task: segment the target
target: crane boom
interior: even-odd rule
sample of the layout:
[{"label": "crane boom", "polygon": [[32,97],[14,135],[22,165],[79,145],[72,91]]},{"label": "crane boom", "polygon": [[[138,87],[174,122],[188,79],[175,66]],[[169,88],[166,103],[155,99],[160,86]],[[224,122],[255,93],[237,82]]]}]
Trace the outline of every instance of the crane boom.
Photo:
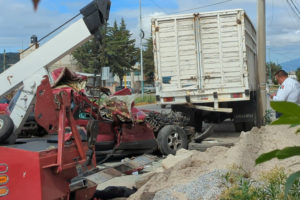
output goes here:
[{"label": "crane boom", "polygon": [[101,37],[99,28],[105,24],[108,18],[110,7],[110,0],[95,0],[79,11],[84,16],[72,24],[60,33],[40,47],[2,73],[0,75],[0,97],[5,95],[17,88],[23,85],[23,88],[17,99],[13,108],[10,113],[10,117],[14,123],[14,132],[9,139],[10,143],[14,142],[16,137],[26,120],[30,112],[30,108],[36,95],[36,91],[42,80],[45,75],[48,75],[51,80],[51,77],[48,72],[47,67],[51,65],[63,57],[88,40],[94,35],[99,38]]}]

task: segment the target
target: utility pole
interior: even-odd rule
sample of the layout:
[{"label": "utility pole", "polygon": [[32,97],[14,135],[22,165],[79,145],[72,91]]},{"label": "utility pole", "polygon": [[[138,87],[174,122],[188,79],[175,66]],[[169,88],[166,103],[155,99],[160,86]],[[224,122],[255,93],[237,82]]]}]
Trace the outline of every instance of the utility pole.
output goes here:
[{"label": "utility pole", "polygon": [[271,51],[270,47],[268,47],[268,51],[269,63],[267,71],[268,69],[268,81],[267,79],[268,84],[271,84],[272,83],[271,68],[271,64],[270,51]]},{"label": "utility pole", "polygon": [[140,58],[141,74],[141,89],[142,97],[144,97],[144,79],[143,64],[143,49],[142,42],[143,38],[142,23],[142,13],[141,4],[141,0],[139,0],[139,4],[140,16]]},{"label": "utility pole", "polygon": [[7,70],[6,69],[6,51],[4,48],[3,59],[3,71]]},{"label": "utility pole", "polygon": [[258,75],[258,84],[257,101],[258,105],[257,114],[257,126],[259,127],[264,124],[263,123],[264,118],[266,109],[266,104],[267,100],[266,93],[266,37],[265,16],[265,0],[257,0],[257,23],[258,27],[257,40],[257,44],[258,44],[257,48],[258,70],[257,69]]}]

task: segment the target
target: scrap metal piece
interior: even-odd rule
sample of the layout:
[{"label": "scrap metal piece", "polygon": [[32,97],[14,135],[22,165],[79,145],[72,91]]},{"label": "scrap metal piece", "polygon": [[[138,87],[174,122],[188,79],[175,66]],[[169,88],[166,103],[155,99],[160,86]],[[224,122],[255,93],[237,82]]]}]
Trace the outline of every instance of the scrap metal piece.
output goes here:
[{"label": "scrap metal piece", "polygon": [[88,176],[85,178],[97,184],[101,184],[113,178],[118,177],[124,175],[121,172],[116,169],[112,168],[108,168],[104,169],[99,172]]}]

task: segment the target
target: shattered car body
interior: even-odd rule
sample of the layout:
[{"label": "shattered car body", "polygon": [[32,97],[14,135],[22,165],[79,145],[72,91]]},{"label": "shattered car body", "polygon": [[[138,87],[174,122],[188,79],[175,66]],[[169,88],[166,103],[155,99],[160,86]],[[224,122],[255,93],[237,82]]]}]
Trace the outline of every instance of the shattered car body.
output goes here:
[{"label": "shattered car body", "polygon": [[[105,157],[108,155],[124,155],[151,152],[157,148],[156,138],[151,127],[145,123],[146,114],[133,106],[134,97],[126,88],[111,96],[106,98],[104,102],[100,105],[97,104],[89,99],[85,94],[83,89],[85,85],[84,83],[86,79],[84,76],[79,76],[66,68],[61,68],[56,70],[52,73],[54,81],[54,84],[50,85],[47,81],[42,83],[42,87],[47,88],[48,94],[46,92],[37,96],[35,110],[35,117],[39,125],[49,132],[56,129],[55,125],[59,117],[53,110],[55,110],[55,101],[53,102],[49,96],[57,94],[63,90],[70,96],[71,102],[71,107],[74,119],[79,127],[87,128],[86,127],[90,119],[97,120],[98,124],[98,133],[96,139],[96,157],[101,158]],[[50,90],[52,94],[49,93]]]},{"label": "shattered car body", "polygon": [[[51,85],[47,77],[41,84],[38,89],[34,110],[34,122],[41,128],[37,131],[44,130],[43,134],[33,136],[42,136],[46,133],[55,133],[58,129],[59,113],[55,111],[61,106],[57,97],[62,92],[67,95],[70,102],[70,110],[79,131],[82,141],[86,140],[88,121],[93,120],[97,122],[97,135],[95,139],[95,148],[98,161],[111,156],[122,156],[147,153],[151,153],[158,150],[163,154],[175,154],[178,149],[183,148],[187,148],[188,141],[191,137],[183,128],[186,124],[186,120],[183,116],[171,114],[166,115],[158,113],[141,110],[134,106],[134,101],[135,97],[128,88],[118,91],[112,95],[108,96],[107,89],[101,89],[105,97],[101,104],[97,104],[95,100],[86,95],[85,88],[86,77],[78,75],[67,68],[60,68],[52,72],[53,83]],[[69,137],[71,130],[66,130],[65,139],[66,142],[71,139]],[[63,122],[68,126],[68,121]]]}]

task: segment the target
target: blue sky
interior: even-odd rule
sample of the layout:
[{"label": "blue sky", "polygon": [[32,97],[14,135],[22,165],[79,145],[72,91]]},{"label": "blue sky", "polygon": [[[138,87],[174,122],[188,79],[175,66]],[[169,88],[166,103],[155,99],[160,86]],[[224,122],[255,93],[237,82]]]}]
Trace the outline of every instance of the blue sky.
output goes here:
[{"label": "blue sky", "polygon": [[[37,11],[33,10],[32,0],[0,0],[0,52],[2,53],[4,49],[8,52],[15,52],[28,46],[31,35],[36,34],[39,39],[67,20],[78,13],[80,9],[90,2],[89,0],[41,0]],[[300,19],[295,16],[284,0],[266,0],[267,52],[267,60],[271,60],[279,63],[300,57]],[[146,33],[146,37],[150,35],[150,21],[152,17],[161,15],[170,14],[177,12],[184,13],[199,12],[219,10],[239,8],[245,9],[254,25],[256,26],[256,4],[257,0],[209,0],[142,0],[143,16],[143,28]],[[110,16],[110,24],[115,20],[119,22],[122,17],[124,18],[128,28],[132,33],[134,38],[137,38],[139,23],[139,0],[111,0],[112,4]],[[210,4],[220,3],[225,1],[227,2],[218,5],[205,7]],[[185,12],[179,11],[201,7],[201,8]],[[294,0],[295,4],[296,2],[300,9],[300,0]]]}]

